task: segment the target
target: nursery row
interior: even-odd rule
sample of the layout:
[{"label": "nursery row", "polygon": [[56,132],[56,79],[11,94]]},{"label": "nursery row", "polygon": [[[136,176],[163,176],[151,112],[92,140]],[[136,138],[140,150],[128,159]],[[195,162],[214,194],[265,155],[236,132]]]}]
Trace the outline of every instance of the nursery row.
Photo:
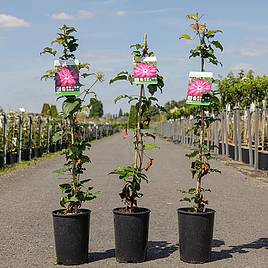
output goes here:
[{"label": "nursery row", "polygon": [[[237,109],[230,111],[224,111],[218,114],[211,114],[217,120],[210,125],[210,127],[205,130],[205,142],[213,148],[215,154],[221,154],[231,158],[231,159],[249,164],[257,169],[268,170],[268,110],[256,108],[253,111],[248,109],[244,110]],[[194,135],[193,126],[196,120],[191,116],[186,118],[184,117],[174,120],[170,120],[154,127],[154,131],[163,137],[170,138],[176,142],[187,144],[194,144],[195,141],[199,140],[198,136]]]},{"label": "nursery row", "polygon": [[[12,112],[7,114],[4,113],[0,115],[0,167],[13,164],[17,162],[31,160],[32,158],[41,157],[44,153],[55,152],[67,147],[68,143],[67,133],[69,128],[69,121],[61,118],[54,118],[46,117],[36,114],[16,113]],[[97,125],[84,122],[81,128],[81,131],[83,139],[88,141],[110,135],[116,130],[110,125]],[[61,133],[61,137],[56,141],[53,138],[57,132]]]},{"label": "nursery row", "polygon": [[[40,54],[50,54],[54,59],[54,68],[47,71],[41,78],[46,79],[54,79],[56,95],[65,98],[62,105],[62,112],[70,123],[70,130],[68,136],[70,143],[65,152],[66,160],[62,169],[64,174],[68,174],[69,182],[60,184],[59,187],[63,195],[60,200],[61,209],[57,209],[52,212],[57,263],[70,265],[88,262],[89,220],[90,210],[81,209],[83,202],[97,198],[98,194],[94,192],[92,186],[84,186],[91,179],[82,179],[85,169],[84,164],[90,162],[89,156],[84,152],[91,147],[90,143],[81,141],[80,123],[78,119],[80,113],[92,109],[92,103],[85,100],[97,94],[93,91],[94,85],[103,81],[103,75],[99,73],[88,73],[89,64],[79,62],[74,53],[79,46],[78,41],[72,34],[76,32],[75,28],[63,25],[57,34],[56,39],[50,42],[51,47],[45,47]],[[148,228],[150,209],[138,207],[138,200],[144,195],[141,191],[141,182],[149,182],[147,172],[153,164],[153,159],[147,151],[158,147],[154,144],[148,142],[143,138],[147,137],[155,141],[155,136],[148,132],[142,131],[143,126],[149,126],[152,119],[152,110],[161,108],[155,95],[157,92],[162,93],[165,84],[164,79],[157,67],[157,59],[155,53],[148,48],[147,34],[144,34],[143,43],[137,43],[131,46],[132,68],[131,72],[123,70],[110,80],[110,84],[123,80],[132,85],[136,85],[138,90],[132,95],[120,94],[114,102],[124,99],[136,107],[133,142],[133,161],[125,166],[113,169],[110,173],[118,176],[123,184],[119,194],[125,206],[114,209],[115,237],[115,254],[117,262],[142,262],[146,259],[148,236]],[[202,192],[209,190],[202,188],[201,179],[207,174],[220,171],[210,167],[208,162],[210,158],[210,152],[204,144],[204,128],[209,126],[211,119],[204,116],[205,109],[200,109],[200,118],[195,126],[195,134],[200,136],[200,147],[187,157],[193,158],[192,167],[192,176],[196,181],[196,188],[180,191],[188,196],[181,200],[191,202],[191,207],[178,209],[180,241],[180,257],[184,262],[203,263],[209,261],[211,256],[211,246],[213,234],[214,210],[204,208],[208,202],[204,197]],[[205,23],[201,23],[202,16],[197,13],[186,16],[193,24],[194,36],[198,36],[200,41],[196,49],[190,50],[190,57],[201,57],[200,72],[191,72],[189,76],[189,89],[188,100],[193,104],[209,106],[210,104],[213,76],[212,72],[204,72],[205,60],[216,65],[221,64],[214,53],[214,49],[224,50],[221,43],[214,38],[216,33],[221,33],[221,30],[208,30]],[[87,83],[80,84],[79,78],[84,79],[90,77],[92,81],[86,89],[81,88]],[[180,38],[185,39],[195,39],[184,33]],[[126,128],[125,136],[129,135]]]}]

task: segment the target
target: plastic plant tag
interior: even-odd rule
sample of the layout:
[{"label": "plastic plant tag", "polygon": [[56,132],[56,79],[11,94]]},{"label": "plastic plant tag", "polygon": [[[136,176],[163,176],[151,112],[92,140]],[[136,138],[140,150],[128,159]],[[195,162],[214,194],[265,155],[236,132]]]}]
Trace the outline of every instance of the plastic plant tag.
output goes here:
[{"label": "plastic plant tag", "polygon": [[78,69],[79,61],[77,60],[54,60],[54,65],[57,71],[55,77],[55,91],[58,96],[74,96],[79,95],[80,91],[79,74],[79,67]]},{"label": "plastic plant tag", "polygon": [[212,91],[212,87],[213,73],[211,72],[190,72],[189,75],[188,89],[186,102],[187,104],[202,105],[209,105]]},{"label": "plastic plant tag", "polygon": [[133,60],[134,65],[134,69],[133,78],[135,84],[147,84],[145,85],[153,84],[157,84],[157,61],[156,57],[146,57],[142,58]]}]

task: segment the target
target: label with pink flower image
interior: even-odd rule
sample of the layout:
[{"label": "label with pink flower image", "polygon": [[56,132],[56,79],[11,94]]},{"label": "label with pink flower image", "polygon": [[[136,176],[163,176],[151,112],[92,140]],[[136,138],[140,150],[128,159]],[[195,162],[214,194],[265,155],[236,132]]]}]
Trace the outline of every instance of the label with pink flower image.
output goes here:
[{"label": "label with pink flower image", "polygon": [[157,61],[156,57],[146,57],[138,61],[134,61],[134,71],[133,75],[134,83],[137,84],[157,84],[157,71],[158,73],[157,66]]},{"label": "label with pink flower image", "polygon": [[186,104],[204,105],[208,105],[210,104],[210,100],[212,89],[213,73],[211,72],[190,72],[189,74],[189,78],[187,95]]},{"label": "label with pink flower image", "polygon": [[61,96],[65,96],[78,95],[80,90],[79,76],[79,72],[78,65],[73,60],[69,61],[55,61],[55,66],[57,70],[57,72],[55,76],[55,91],[57,95]]}]

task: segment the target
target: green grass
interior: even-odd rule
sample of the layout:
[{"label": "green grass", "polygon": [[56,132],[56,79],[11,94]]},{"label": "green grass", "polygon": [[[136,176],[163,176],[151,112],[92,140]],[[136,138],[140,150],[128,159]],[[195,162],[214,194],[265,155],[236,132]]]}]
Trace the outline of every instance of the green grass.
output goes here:
[{"label": "green grass", "polygon": [[50,153],[43,156],[41,158],[33,159],[30,161],[23,161],[7,167],[3,168],[0,169],[0,176],[3,176],[14,172],[19,170],[23,170],[35,165],[41,162],[52,159],[56,158],[62,155],[62,152],[56,152],[54,153]]}]

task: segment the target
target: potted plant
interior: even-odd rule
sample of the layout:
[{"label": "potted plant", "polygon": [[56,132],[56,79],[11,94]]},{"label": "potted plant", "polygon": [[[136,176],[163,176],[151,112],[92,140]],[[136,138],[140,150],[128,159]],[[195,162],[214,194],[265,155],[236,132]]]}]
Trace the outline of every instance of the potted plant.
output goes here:
[{"label": "potted plant", "polygon": [[7,150],[6,161],[7,165],[11,165],[16,163],[17,161],[17,155],[18,129],[18,122],[17,117],[15,112],[9,112],[7,116]]},{"label": "potted plant", "polygon": [[[90,143],[83,140],[81,133],[81,127],[77,120],[79,112],[90,110],[90,104],[86,104],[87,96],[96,96],[92,89],[96,83],[103,81],[103,73],[89,73],[86,71],[82,74],[82,78],[94,77],[93,83],[87,88],[80,92],[80,88],[83,84],[78,83],[79,73],[81,70],[89,70],[89,64],[83,64],[79,63],[70,70],[65,65],[65,67],[48,70],[42,78],[47,79],[51,78],[55,79],[56,85],[57,95],[64,99],[62,106],[62,114],[65,119],[69,121],[69,129],[67,133],[68,142],[68,148],[64,150],[66,161],[60,172],[67,173],[70,181],[59,185],[60,190],[64,194],[59,203],[64,209],[58,209],[52,212],[54,229],[57,263],[71,265],[85,263],[88,261],[89,225],[90,215],[90,210],[81,208],[83,202],[96,198],[97,194],[92,192],[92,187],[84,187],[90,179],[80,179],[85,169],[84,164],[90,162],[90,158],[84,152],[91,147]],[[63,53],[60,59],[68,64],[68,60],[72,61],[75,57],[73,53],[77,50],[78,46],[77,40],[72,34],[76,32],[75,28],[64,25],[59,30],[58,36],[52,43],[63,47]],[[40,54],[47,53],[56,56],[58,52],[50,47],[46,47]],[[55,143],[61,138],[63,132],[59,131],[52,137]],[[61,72],[61,77],[58,77],[58,72]],[[67,93],[63,91],[67,89]]]},{"label": "potted plant", "polygon": [[[221,172],[211,167],[209,161],[213,157],[210,151],[212,148],[206,145],[204,138],[205,130],[215,119],[209,116],[210,103],[215,96],[211,95],[206,95],[206,88],[199,85],[200,94],[198,96],[208,104],[204,106],[199,104],[201,115],[196,115],[193,130],[195,135],[200,137],[199,141],[195,142],[196,147],[186,156],[193,159],[191,165],[192,178],[196,180],[196,187],[185,190],[178,190],[186,196],[180,200],[192,203],[192,207],[184,207],[177,210],[178,214],[179,232],[180,259],[185,262],[194,263],[200,263],[209,262],[211,255],[211,247],[213,235],[213,230],[215,210],[204,207],[209,203],[203,193],[211,191],[202,187],[202,181],[205,176],[213,172]],[[190,50],[190,57],[199,57],[201,62],[201,72],[205,71],[204,65],[206,61],[215,65],[221,64],[215,55],[215,48],[223,50],[221,43],[213,38],[216,34],[223,31],[217,30],[208,30],[206,24],[201,22],[202,17],[198,13],[187,15],[187,19],[192,21],[191,27],[194,31],[194,35],[199,41],[196,48]],[[193,38],[187,34],[181,34],[180,39],[192,40]],[[190,84],[189,83],[188,92],[189,93]]]},{"label": "potted plant", "polygon": [[[138,199],[144,195],[141,192],[141,182],[149,182],[146,173],[151,166],[154,160],[145,153],[145,150],[155,148],[155,144],[145,144],[144,137],[156,138],[152,134],[142,131],[143,125],[149,125],[150,121],[149,109],[153,106],[159,108],[157,103],[158,99],[154,95],[157,91],[161,91],[164,85],[162,76],[158,75],[156,66],[150,63],[146,63],[146,59],[151,57],[155,58],[154,53],[149,51],[147,45],[147,38],[145,34],[144,40],[144,44],[136,44],[130,47],[134,49],[132,53],[134,57],[134,76],[128,72],[121,72],[114,78],[110,80],[110,84],[120,80],[125,80],[129,81],[131,85],[136,84],[140,86],[139,95],[130,96],[128,95],[121,95],[116,98],[115,102],[121,99],[128,99],[129,103],[135,103],[136,111],[136,116],[134,132],[134,162],[127,166],[114,169],[111,173],[119,175],[119,179],[123,181],[124,185],[122,190],[119,194],[125,206],[113,209],[114,219],[115,243],[115,254],[117,262],[131,262],[136,263],[144,261],[146,257],[148,237],[149,219],[150,209],[138,206]],[[143,165],[146,157],[148,159],[147,164]]]}]

